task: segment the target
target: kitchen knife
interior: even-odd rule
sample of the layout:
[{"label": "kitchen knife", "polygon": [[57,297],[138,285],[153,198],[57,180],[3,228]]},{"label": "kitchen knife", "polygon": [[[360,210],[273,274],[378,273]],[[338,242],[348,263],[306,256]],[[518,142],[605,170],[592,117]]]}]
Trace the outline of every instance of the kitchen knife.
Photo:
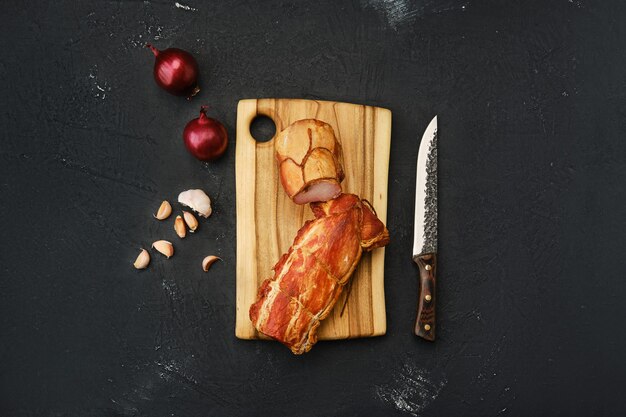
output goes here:
[{"label": "kitchen knife", "polygon": [[437,116],[435,116],[424,132],[419,149],[417,161],[414,231],[413,260],[419,267],[420,283],[420,292],[415,329],[415,334],[429,341],[434,341],[436,328],[435,317],[437,233]]}]

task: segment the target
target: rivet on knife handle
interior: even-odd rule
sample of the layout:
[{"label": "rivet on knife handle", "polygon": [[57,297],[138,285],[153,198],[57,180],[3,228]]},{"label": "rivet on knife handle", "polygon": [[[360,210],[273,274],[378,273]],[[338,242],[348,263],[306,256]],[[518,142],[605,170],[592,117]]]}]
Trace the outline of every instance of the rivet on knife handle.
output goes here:
[{"label": "rivet on knife handle", "polygon": [[418,304],[417,317],[415,327],[415,334],[427,340],[431,341],[435,341],[435,333],[436,327],[435,318],[436,272],[436,254],[428,254],[426,255],[417,256],[413,259],[417,264],[419,268],[420,278],[420,298]]}]

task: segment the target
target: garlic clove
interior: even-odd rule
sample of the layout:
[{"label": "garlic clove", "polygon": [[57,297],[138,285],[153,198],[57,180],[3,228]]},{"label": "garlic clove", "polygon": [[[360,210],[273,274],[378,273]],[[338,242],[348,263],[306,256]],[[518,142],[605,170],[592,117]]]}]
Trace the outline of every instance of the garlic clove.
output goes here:
[{"label": "garlic clove", "polygon": [[152,247],[165,256],[169,259],[174,253],[174,248],[171,242],[164,240],[160,240],[153,243]]},{"label": "garlic clove", "polygon": [[150,262],[150,256],[148,251],[144,249],[142,249],[140,253],[136,259],[133,265],[136,269],[146,269]]},{"label": "garlic clove", "polygon": [[194,215],[191,213],[187,211],[183,211],[183,214],[184,220],[186,224],[190,230],[191,233],[194,233],[198,226],[198,222]]},{"label": "garlic clove", "polygon": [[178,197],[178,202],[184,205],[189,207],[195,211],[201,216],[208,218],[212,212],[211,204],[211,200],[205,192],[199,189],[191,189],[180,193]]},{"label": "garlic clove", "polygon": [[157,212],[154,216],[156,219],[161,220],[167,219],[170,215],[172,211],[172,208],[170,203],[166,200],[164,200],[161,204]]},{"label": "garlic clove", "polygon": [[181,239],[186,237],[186,227],[185,223],[180,215],[178,215],[175,220],[174,224],[174,228],[176,233]]},{"label": "garlic clove", "polygon": [[222,260],[222,259],[216,256],[211,255],[206,257],[205,257],[202,262],[202,267],[205,272],[208,272],[212,264],[218,260]]}]

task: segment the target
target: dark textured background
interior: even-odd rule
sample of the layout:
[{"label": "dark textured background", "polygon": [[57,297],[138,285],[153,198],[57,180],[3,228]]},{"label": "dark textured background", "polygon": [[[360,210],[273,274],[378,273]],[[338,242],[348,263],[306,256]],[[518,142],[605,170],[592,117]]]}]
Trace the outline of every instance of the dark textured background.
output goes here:
[{"label": "dark textured background", "polygon": [[[0,5],[1,222],[0,409],[2,416],[220,416],[269,415],[314,416],[399,415],[441,416],[478,415],[623,415],[625,411],[626,359],[626,255],[626,3],[619,1],[435,1],[371,0],[336,2],[181,1],[189,10],[170,1],[12,1]],[[234,338],[235,254],[234,138],[237,100],[254,97],[309,97],[386,106],[393,111],[388,224],[392,237],[386,260],[387,335],[381,338],[319,343],[307,356],[295,357],[277,343],[241,341]],[[411,260],[414,173],[418,138],[434,114],[439,114],[440,200],[439,340],[432,345],[412,335],[417,296],[416,269]],[[179,190],[201,186],[213,197],[215,212],[197,234],[176,245],[177,253],[169,262],[155,255],[148,271],[136,272],[131,265],[139,248],[161,237],[176,240],[169,222],[160,224],[150,217],[163,198],[175,200]],[[152,55],[142,47],[147,40],[162,48],[176,46],[192,51],[200,62],[203,92],[190,103],[159,90],[152,79]],[[233,142],[221,161],[203,165],[188,155],[181,143],[182,128],[204,102],[227,127]],[[206,275],[200,269],[199,260],[210,252],[225,258]]]}]

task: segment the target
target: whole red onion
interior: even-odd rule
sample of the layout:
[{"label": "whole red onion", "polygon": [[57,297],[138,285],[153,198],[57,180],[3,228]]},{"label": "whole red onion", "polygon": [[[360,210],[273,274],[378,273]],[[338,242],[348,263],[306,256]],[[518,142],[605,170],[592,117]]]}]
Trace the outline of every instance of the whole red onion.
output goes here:
[{"label": "whole red onion", "polygon": [[210,118],[206,115],[207,106],[201,106],[199,117],[190,121],[186,126],[183,133],[183,137],[185,145],[189,152],[198,159],[204,161],[208,161],[216,159],[223,155],[227,147],[228,141],[226,128],[220,122],[214,119]]},{"label": "whole red onion", "polygon": [[153,74],[156,82],[160,87],[172,94],[179,96],[185,96],[189,99],[197,94],[200,90],[197,82],[199,71],[197,62],[191,54],[183,50],[176,48],[170,48],[160,51],[149,43],[145,46],[150,48],[156,57]]}]

